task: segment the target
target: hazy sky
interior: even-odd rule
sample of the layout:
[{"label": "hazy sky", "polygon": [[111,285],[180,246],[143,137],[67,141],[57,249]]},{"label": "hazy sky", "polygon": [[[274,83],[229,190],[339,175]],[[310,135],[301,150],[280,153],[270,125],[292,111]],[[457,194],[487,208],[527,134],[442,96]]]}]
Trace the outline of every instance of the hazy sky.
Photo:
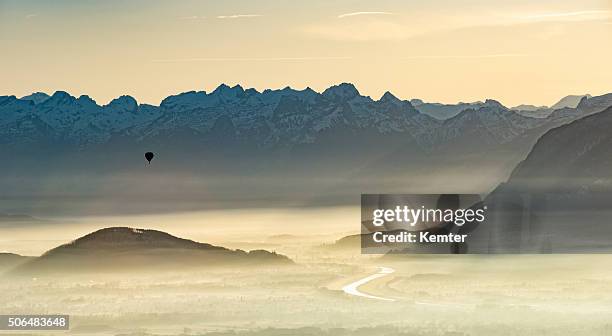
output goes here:
[{"label": "hazy sky", "polygon": [[353,82],[362,93],[377,99],[388,89],[399,97],[446,102],[470,101],[494,98],[509,106],[522,103],[551,105],[563,95],[612,92],[612,0],[499,1],[489,0],[384,0],[370,1],[348,0],[270,1],[239,0],[131,1],[0,0],[0,94],[24,95],[34,91],[66,90],[74,95],[87,94],[102,104],[121,94],[131,94],[141,102],[158,104],[163,97],[183,91],[213,89],[221,83],[238,84],[259,89],[285,87],[322,89],[339,82]]}]

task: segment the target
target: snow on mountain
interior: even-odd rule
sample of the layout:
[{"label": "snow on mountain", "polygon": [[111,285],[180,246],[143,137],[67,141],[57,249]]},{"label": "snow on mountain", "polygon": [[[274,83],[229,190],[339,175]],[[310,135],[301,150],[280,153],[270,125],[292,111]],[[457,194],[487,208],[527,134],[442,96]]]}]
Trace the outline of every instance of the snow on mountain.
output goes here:
[{"label": "snow on mountain", "polygon": [[527,104],[522,104],[511,108],[511,110],[517,111],[534,112],[539,110],[548,109],[549,109],[548,106],[538,106]]},{"label": "snow on mountain", "polygon": [[[173,129],[188,127],[202,133],[209,132],[220,117],[229,117],[238,138],[252,140],[264,146],[310,143],[317,139],[317,133],[336,127],[346,127],[356,129],[374,127],[382,133],[407,131],[409,125],[417,133],[423,133],[414,127],[423,124],[432,125],[436,122],[429,117],[419,114],[409,103],[388,97],[377,102],[368,97],[361,96],[353,85],[344,83],[330,88],[319,94],[309,88],[300,91],[289,88],[278,90],[266,90],[261,93],[254,90],[243,90],[239,85],[232,88],[222,85],[209,94],[202,92],[191,92],[167,98],[161,104],[163,115],[143,129],[144,137],[153,137]],[[411,117],[416,120],[408,121]]]},{"label": "snow on mountain", "polygon": [[444,132],[441,132],[442,142],[446,142],[457,141],[457,139],[468,139],[473,142],[494,143],[507,143],[528,130],[544,124],[546,120],[526,117],[506,108],[501,104],[494,100],[487,100],[479,109],[473,109],[473,108],[465,110],[454,117],[444,121]]},{"label": "snow on mountain", "polygon": [[612,105],[612,93],[593,97],[589,95],[586,96],[581,99],[576,108],[585,112],[590,113],[595,112],[599,112],[607,108]]},{"label": "snow on mountain", "polygon": [[[544,118],[548,117],[556,110],[560,110],[573,111],[573,109],[576,109],[581,101],[592,98],[593,97],[587,94],[585,95],[572,95],[564,97],[550,107],[544,106],[525,105],[525,104],[516,106],[511,109],[522,115],[529,117],[540,118]],[[600,106],[599,111],[604,109],[608,106]]]},{"label": "snow on mountain", "polygon": [[451,118],[463,111],[470,108],[475,109],[482,107],[484,103],[480,102],[468,103],[448,104],[434,103],[426,103],[419,99],[412,99],[413,104],[419,112],[427,114],[439,120],[446,120]]},{"label": "snow on mountain", "polygon": [[587,99],[592,97],[591,95],[587,94],[583,95],[571,95],[564,97],[550,107],[554,110],[565,108],[573,108],[577,107],[577,106],[582,99],[587,98]]},{"label": "snow on mountain", "polygon": [[333,86],[325,90],[322,95],[331,99],[348,100],[360,96],[360,94],[353,84],[345,83]]},{"label": "snow on mountain", "polygon": [[51,97],[45,93],[41,92],[36,92],[29,95],[19,98],[22,100],[31,101],[35,103],[33,104],[39,104],[45,101]]},{"label": "snow on mountain", "polygon": [[[378,101],[361,95],[353,84],[343,83],[318,93],[309,88],[298,90],[288,88],[259,92],[254,89],[244,89],[238,85],[231,87],[223,84],[210,93],[191,91],[168,97],[158,106],[140,104],[131,96],[121,96],[102,106],[87,96],[75,97],[60,90],[46,99],[18,99],[13,96],[0,96],[0,145],[12,145],[24,143],[59,141],[83,148],[89,145],[105,143],[115,136],[127,137],[140,142],[159,137],[190,135],[194,137],[218,137],[220,142],[225,138],[259,147],[283,147],[315,143],[331,130],[340,129],[357,137],[359,133],[400,134],[415,141],[419,146],[426,148],[457,140],[473,143],[507,143],[528,130],[542,125],[551,119],[525,117],[508,109],[495,100],[467,104],[447,105],[427,103],[416,100],[417,108],[409,101],[400,99],[387,91]],[[581,114],[573,110],[593,111],[609,105],[611,98],[604,96],[582,99],[577,109],[552,114],[551,118],[576,118]],[[454,114],[451,118],[441,121],[431,116],[425,109],[435,107]]]},{"label": "snow on mountain", "polygon": [[0,96],[0,125],[6,125],[32,113],[34,106],[34,102],[26,100],[22,100],[18,99],[14,96]]},{"label": "snow on mountain", "polygon": [[130,96],[124,95],[112,100],[106,107],[108,107],[115,110],[119,112],[133,112],[137,109],[138,105],[137,101],[132,97]]},{"label": "snow on mountain", "polygon": [[410,99],[410,103],[414,106],[416,107],[425,103],[423,100],[419,99],[415,99],[417,98],[413,99]]},{"label": "snow on mountain", "polygon": [[51,96],[48,100],[35,107],[34,112],[42,120],[59,133],[60,136],[66,139],[72,139],[77,131],[81,129],[87,125],[91,119],[101,112],[101,108],[92,99],[87,96],[82,96],[75,98],[66,92],[58,91]]},{"label": "snow on mountain", "polygon": [[612,93],[599,96],[583,96],[575,108],[566,107],[553,111],[548,118],[557,123],[565,123],[570,122],[576,119],[584,117],[594,113],[600,112],[612,105]]}]

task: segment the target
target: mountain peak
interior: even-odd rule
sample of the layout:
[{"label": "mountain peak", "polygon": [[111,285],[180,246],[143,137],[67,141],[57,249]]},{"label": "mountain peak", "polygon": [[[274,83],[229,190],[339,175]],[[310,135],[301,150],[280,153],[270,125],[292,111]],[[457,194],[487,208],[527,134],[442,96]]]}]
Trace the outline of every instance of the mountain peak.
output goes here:
[{"label": "mountain peak", "polygon": [[576,107],[581,107],[587,104],[587,102],[591,97],[588,95],[586,95],[582,97],[578,103]]},{"label": "mountain peak", "polygon": [[396,103],[401,102],[401,100],[388,91],[386,91],[380,99],[379,101],[384,102]]},{"label": "mountain peak", "polygon": [[333,86],[325,90],[322,94],[328,97],[337,98],[350,99],[359,96],[360,94],[353,84],[347,83],[341,83],[341,84]]},{"label": "mountain peak", "polygon": [[415,99],[410,99],[410,103],[414,106],[422,105],[426,103],[421,99],[413,98]]},{"label": "mountain peak", "polygon": [[69,92],[58,90],[60,91],[56,91],[51,97],[53,99],[61,99],[72,98],[76,98],[72,96],[68,93]]},{"label": "mountain peak", "polygon": [[545,105],[539,106],[528,104],[520,104],[522,105],[518,105],[511,108],[511,110],[520,111],[526,111],[531,112],[539,110],[548,109],[548,106],[543,106]]},{"label": "mountain peak", "polygon": [[42,105],[49,106],[57,106],[65,104],[69,104],[77,101],[77,98],[64,91],[56,91],[53,95],[42,103]]},{"label": "mountain peak", "polygon": [[580,101],[577,106],[577,109],[583,110],[586,112],[598,112],[612,105],[612,93],[602,95],[593,97],[589,95],[585,95]]},{"label": "mountain peak", "polygon": [[260,93],[254,88],[249,88],[245,90],[244,89],[244,93],[249,96],[256,95]]},{"label": "mountain peak", "polygon": [[316,91],[314,91],[311,87],[307,87],[303,90],[302,91],[302,92],[310,94],[317,94]]},{"label": "mountain peak", "polygon": [[566,108],[567,107],[572,108],[576,108],[579,104],[580,102],[584,100],[584,98],[588,98],[586,99],[593,97],[589,94],[585,94],[583,95],[569,95],[564,97],[558,101],[558,102],[551,106],[551,109],[555,110],[558,109]]},{"label": "mountain peak", "polygon": [[227,84],[223,83],[219,85],[213,92],[225,90],[230,89],[230,88]]},{"label": "mountain peak", "polygon": [[51,97],[47,94],[42,92],[35,92],[31,94],[20,98],[22,100],[32,101],[35,104],[39,104],[45,101]]},{"label": "mountain peak", "polygon": [[494,107],[501,108],[505,109],[505,105],[504,107],[499,101],[492,99],[486,99],[484,103],[483,104],[484,107]]},{"label": "mountain peak", "polygon": [[127,95],[123,95],[119,97],[112,100],[107,106],[125,111],[133,111],[137,109],[138,105],[136,99],[131,96]]},{"label": "mountain peak", "polygon": [[239,85],[235,85],[234,87],[229,87],[229,86],[225,84],[221,84],[211,93],[214,95],[220,95],[228,97],[238,97],[239,95],[244,93],[244,89]]},{"label": "mountain peak", "polygon": [[83,105],[97,105],[97,103],[92,98],[87,95],[82,95],[76,100]]},{"label": "mountain peak", "polygon": [[195,107],[199,104],[201,104],[208,99],[207,93],[204,91],[189,91],[169,96],[162,100],[160,107],[165,108],[173,108],[178,107],[187,108],[191,108]]}]

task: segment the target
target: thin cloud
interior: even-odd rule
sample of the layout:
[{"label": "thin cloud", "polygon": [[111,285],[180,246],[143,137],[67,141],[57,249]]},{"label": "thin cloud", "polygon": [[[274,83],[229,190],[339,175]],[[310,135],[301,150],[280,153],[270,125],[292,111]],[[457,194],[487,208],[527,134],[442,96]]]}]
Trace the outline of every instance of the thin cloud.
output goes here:
[{"label": "thin cloud", "polygon": [[185,16],[183,17],[179,17],[179,20],[191,20],[203,19],[207,18],[204,16]]},{"label": "thin cloud", "polygon": [[31,19],[35,18],[39,16],[38,14],[29,14],[24,17],[29,20],[30,19]]},{"label": "thin cloud", "polygon": [[432,55],[410,56],[402,57],[399,59],[475,59],[498,58],[506,58],[521,57],[525,57],[530,56],[527,54],[508,53],[506,54],[492,54],[470,55]]},{"label": "thin cloud", "polygon": [[593,21],[606,19],[611,17],[612,12],[609,10],[587,10],[583,11],[563,12],[532,14],[519,17],[519,19],[530,21]]},{"label": "thin cloud", "polygon": [[395,14],[390,12],[374,11],[368,11],[364,12],[357,12],[347,13],[339,15],[338,16],[337,18],[341,19],[349,17],[359,16],[372,15],[393,15]]},{"label": "thin cloud", "polygon": [[[426,20],[418,16],[414,16],[410,19],[400,21],[396,20],[359,20],[341,19],[362,15],[395,15],[390,12],[358,12],[341,14],[337,16],[338,20],[320,22],[302,26],[300,30],[303,34],[314,37],[337,41],[353,41],[357,42],[380,41],[400,41],[435,34],[448,34],[467,29],[484,29],[500,27],[506,30],[515,26],[519,26],[546,23],[559,23],[598,22],[604,23],[612,20],[612,10],[594,9],[588,10],[557,12],[517,12],[492,15],[485,13],[480,13],[450,17],[443,15],[438,16],[432,19]],[[559,31],[549,31],[540,38],[549,38],[554,34],[559,35]]]},{"label": "thin cloud", "polygon": [[233,15],[223,15],[217,16],[217,19],[230,19],[249,18],[261,17],[264,15],[256,14],[235,14]]},{"label": "thin cloud", "polygon": [[345,60],[352,59],[352,57],[336,56],[324,56],[320,57],[263,57],[241,58],[230,57],[206,58],[190,58],[168,59],[157,59],[151,61],[155,63],[177,63],[200,62],[295,62],[310,61]]}]

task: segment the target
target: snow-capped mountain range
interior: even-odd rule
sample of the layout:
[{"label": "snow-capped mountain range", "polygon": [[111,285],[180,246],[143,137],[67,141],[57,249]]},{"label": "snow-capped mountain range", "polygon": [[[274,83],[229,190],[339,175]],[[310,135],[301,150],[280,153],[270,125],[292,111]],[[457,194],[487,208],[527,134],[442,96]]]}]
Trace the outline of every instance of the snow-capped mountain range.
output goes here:
[{"label": "snow-capped mountain range", "polygon": [[[1,96],[0,101],[0,187],[6,197],[16,196],[13,203],[4,202],[4,212],[37,213],[75,211],[75,206],[99,212],[118,212],[158,211],[163,208],[190,210],[206,207],[245,205],[268,206],[304,204],[352,204],[355,196],[365,192],[427,193],[440,192],[485,193],[506,180],[516,165],[525,158],[539,138],[551,129],[598,112],[612,105],[612,94],[582,99],[577,107],[556,110],[544,119],[522,115],[493,100],[470,104],[468,108],[445,120],[436,119],[408,101],[387,93],[377,100],[360,94],[353,85],[344,83],[323,91],[284,89],[259,91],[222,85],[212,92],[188,92],[168,97],[158,106],[139,104],[133,97],[123,96],[101,106],[87,96],[75,97],[65,92],[57,92],[50,96],[35,94],[27,97]],[[150,166],[142,154],[151,151],[156,154]],[[60,203],[39,202],[49,198],[62,198]]]},{"label": "snow-capped mountain range", "polygon": [[[442,121],[421,112],[409,101],[399,99],[387,91],[378,101],[360,94],[352,84],[343,83],[318,93],[308,88],[304,90],[284,89],[259,91],[221,85],[211,93],[191,91],[168,97],[158,106],[139,104],[131,96],[122,96],[102,106],[87,96],[74,97],[65,92],[59,91],[50,96],[38,92],[26,97],[0,96],[0,145],[9,146],[56,142],[81,148],[110,141],[114,137],[128,137],[139,143],[178,131],[190,131],[195,137],[213,135],[251,144],[261,148],[274,148],[316,143],[327,132],[337,129],[374,132],[384,136],[390,134],[403,134],[423,148],[430,148],[471,135],[480,137],[479,142],[506,143],[528,130],[547,124],[554,125],[561,113],[565,122],[581,116],[580,106],[575,109],[566,109],[545,119],[532,118],[521,115],[492,100],[472,105],[452,118]],[[580,105],[606,108],[612,97],[584,98]]]}]

